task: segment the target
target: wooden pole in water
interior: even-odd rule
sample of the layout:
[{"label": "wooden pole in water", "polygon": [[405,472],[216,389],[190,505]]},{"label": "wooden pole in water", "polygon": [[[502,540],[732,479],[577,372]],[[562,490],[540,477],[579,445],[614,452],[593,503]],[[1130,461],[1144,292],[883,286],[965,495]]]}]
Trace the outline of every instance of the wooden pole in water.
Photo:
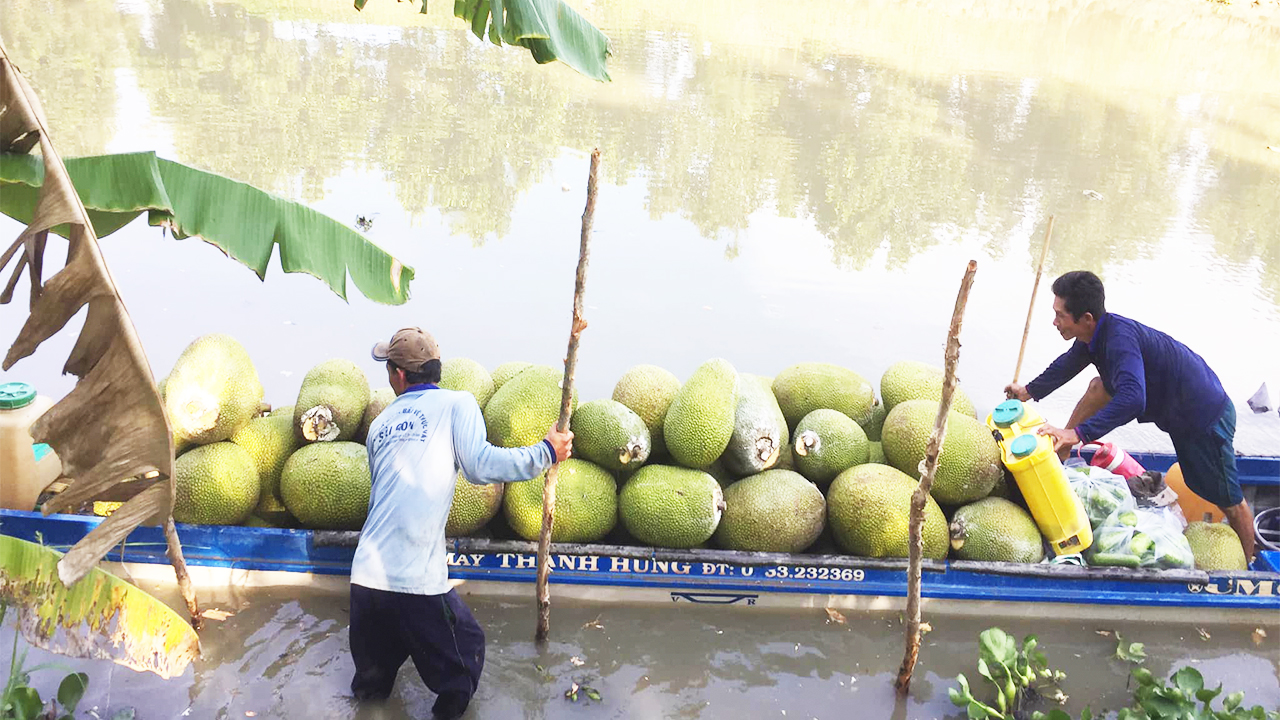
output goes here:
[{"label": "wooden pole in water", "polygon": [[1051,238],[1054,221],[1054,216],[1050,215],[1042,248],[1042,253],[1037,268],[1019,352],[1012,383],[1017,384],[1023,360],[1031,323],[1036,295]]},{"label": "wooden pole in water", "polygon": [[[576,273],[571,330],[565,362],[561,406],[557,427],[560,432],[567,431],[570,417],[577,352],[581,332],[588,326],[582,315],[586,273],[589,260],[589,245],[597,192],[597,176],[601,151],[597,148],[591,152],[586,204],[582,218],[580,237],[580,252]],[[544,481],[542,522],[537,553],[536,592],[538,615],[535,638],[540,644],[548,638],[550,603],[548,582],[549,566],[549,548],[554,519],[556,483],[558,478],[558,462],[548,470]]]},{"label": "wooden pole in water", "polygon": [[977,266],[976,261],[970,260],[960,286],[953,313],[945,354],[945,369],[940,404],[934,427],[927,443],[925,456],[920,465],[920,481],[911,498],[909,528],[909,549],[906,644],[904,656],[895,685],[899,696],[906,696],[918,656],[922,632],[920,605],[923,544],[922,533],[926,503],[936,471],[947,427],[947,419],[956,383],[956,366],[958,362],[960,345],[959,338],[964,312]]},{"label": "wooden pole in water", "polygon": [[179,539],[176,532],[175,522],[171,514],[164,520],[164,532],[166,540],[168,558],[174,570],[180,590],[188,609],[192,626],[198,630],[202,628],[202,619],[198,609],[196,595],[186,566]]}]

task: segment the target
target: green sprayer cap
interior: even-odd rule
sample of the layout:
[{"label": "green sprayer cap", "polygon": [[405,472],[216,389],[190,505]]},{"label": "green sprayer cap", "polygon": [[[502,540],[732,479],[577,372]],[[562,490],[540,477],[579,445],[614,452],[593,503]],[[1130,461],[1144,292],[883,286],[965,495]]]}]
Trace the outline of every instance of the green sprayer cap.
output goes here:
[{"label": "green sprayer cap", "polygon": [[1037,435],[1028,433],[1020,435],[1013,440],[1010,446],[1010,450],[1015,457],[1020,458],[1024,458],[1034,453],[1039,445],[1039,439]]},{"label": "green sprayer cap", "polygon": [[1024,405],[1020,400],[1014,399],[1009,399],[999,404],[993,411],[992,418],[994,422],[998,427],[1005,428],[1009,427],[1023,417],[1025,410]]},{"label": "green sprayer cap", "polygon": [[37,395],[35,387],[27,383],[21,382],[7,382],[0,385],[0,409],[19,409],[32,403]]}]

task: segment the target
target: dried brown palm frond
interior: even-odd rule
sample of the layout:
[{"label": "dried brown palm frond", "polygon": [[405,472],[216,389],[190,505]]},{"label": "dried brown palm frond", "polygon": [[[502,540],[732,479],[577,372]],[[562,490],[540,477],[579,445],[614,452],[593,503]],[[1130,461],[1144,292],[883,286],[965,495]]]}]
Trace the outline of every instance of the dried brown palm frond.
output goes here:
[{"label": "dried brown palm frond", "polygon": [[[69,487],[43,505],[46,513],[77,507],[90,500],[121,500],[125,504],[77,543],[57,564],[59,579],[68,587],[87,574],[107,552],[141,524],[164,525],[173,564],[194,619],[198,617],[171,517],[174,499],[172,438],[153,376],[130,318],[103,259],[92,224],[51,141],[38,98],[0,42],[0,153],[29,153],[38,147],[46,173],[30,224],[0,256],[0,272],[15,262],[12,274],[0,295],[0,304],[9,303],[24,270],[30,281],[30,315],[3,361],[4,370],[34,353],[40,344],[60,331],[73,316],[87,306],[86,320],[63,371],[78,376],[76,387],[31,426],[33,439],[51,445],[63,463],[61,479]],[[45,281],[43,274],[50,228],[69,227],[67,258],[64,267]]]}]

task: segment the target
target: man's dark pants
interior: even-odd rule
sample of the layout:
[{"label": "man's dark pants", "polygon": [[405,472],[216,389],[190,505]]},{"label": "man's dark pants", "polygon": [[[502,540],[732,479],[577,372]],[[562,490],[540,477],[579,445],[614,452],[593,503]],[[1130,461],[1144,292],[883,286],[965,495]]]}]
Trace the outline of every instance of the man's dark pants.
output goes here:
[{"label": "man's dark pants", "polygon": [[465,711],[478,686],[484,662],[485,640],[483,632],[470,611],[453,590],[441,595],[419,595],[378,590],[351,584],[350,643],[356,670],[351,687],[357,700],[384,699],[390,696],[399,668],[410,657],[426,686],[438,695],[432,711],[439,718],[456,718]]}]

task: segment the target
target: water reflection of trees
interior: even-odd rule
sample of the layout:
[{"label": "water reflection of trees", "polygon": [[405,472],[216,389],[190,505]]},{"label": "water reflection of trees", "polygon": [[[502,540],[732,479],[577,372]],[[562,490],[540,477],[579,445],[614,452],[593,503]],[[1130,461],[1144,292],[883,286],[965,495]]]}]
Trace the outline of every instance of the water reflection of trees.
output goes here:
[{"label": "water reflection of trees", "polygon": [[[883,246],[892,265],[961,230],[980,232],[994,253],[1002,253],[1029,213],[1034,227],[1050,212],[1059,216],[1052,266],[1092,266],[1151,254],[1178,210],[1176,191],[1189,123],[1161,97],[1136,95],[1125,103],[1051,80],[1038,85],[1014,78],[911,73],[818,45],[770,55],[753,48],[719,44],[710,52],[703,37],[672,32],[615,32],[614,84],[601,86],[473,42],[444,15],[435,26],[389,28],[380,42],[357,42],[333,27],[300,21],[273,21],[231,5],[168,0],[156,7],[145,38],[136,15],[120,15],[107,3],[90,3],[74,12],[48,2],[64,25],[46,25],[47,17],[4,12],[5,38],[26,58],[36,80],[51,90],[50,114],[80,130],[78,151],[100,150],[112,128],[79,110],[87,86],[94,108],[114,108],[114,68],[132,66],[154,114],[171,118],[177,154],[188,162],[307,200],[320,198],[324,181],[353,165],[386,173],[401,204],[413,214],[435,209],[446,213],[454,230],[477,239],[506,234],[517,197],[549,176],[551,162],[567,148],[604,147],[612,178],[644,177],[650,215],[684,217],[710,239],[744,229],[750,214],[765,207],[785,216],[808,215],[832,244],[835,262],[858,268]],[[1210,151],[1201,171],[1215,178],[1194,212],[1216,239],[1219,254],[1240,262],[1256,258],[1271,293],[1280,289],[1275,171]],[[79,34],[45,28],[84,27]]]}]

